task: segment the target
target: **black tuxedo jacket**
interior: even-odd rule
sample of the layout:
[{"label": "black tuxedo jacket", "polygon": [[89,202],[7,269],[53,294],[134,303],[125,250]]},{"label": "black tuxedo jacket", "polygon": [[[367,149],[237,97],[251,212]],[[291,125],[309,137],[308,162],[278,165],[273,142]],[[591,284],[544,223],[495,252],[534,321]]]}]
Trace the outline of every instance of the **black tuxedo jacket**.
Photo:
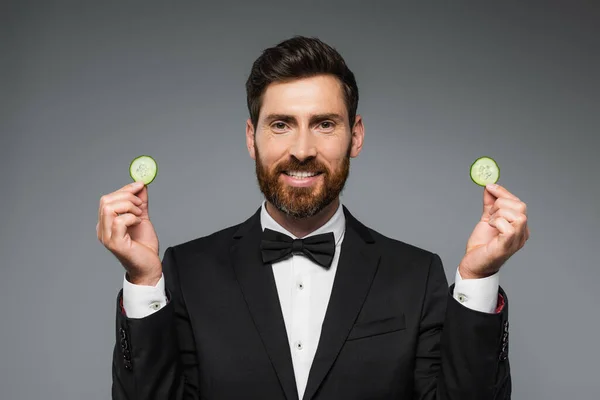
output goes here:
[{"label": "black tuxedo jacket", "polygon": [[[384,236],[360,223],[345,208],[346,228],[337,271],[318,346],[303,399],[375,399],[464,400],[511,399],[511,379],[507,355],[508,333],[508,301],[499,314],[488,314],[468,309],[452,298],[453,286],[449,288],[440,257],[435,253]],[[239,225],[166,249],[162,263],[169,302],[167,306],[142,319],[128,319],[120,310],[122,291],[117,299],[116,340],[113,357],[112,399],[258,399],[263,400],[298,399],[289,346],[271,265],[262,264],[260,249],[261,231],[260,210]]]}]

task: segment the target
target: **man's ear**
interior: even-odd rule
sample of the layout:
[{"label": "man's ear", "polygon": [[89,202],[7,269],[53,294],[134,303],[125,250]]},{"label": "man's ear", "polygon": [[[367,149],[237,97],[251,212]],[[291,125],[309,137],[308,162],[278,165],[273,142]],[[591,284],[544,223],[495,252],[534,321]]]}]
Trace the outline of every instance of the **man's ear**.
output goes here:
[{"label": "man's ear", "polygon": [[256,161],[255,146],[255,132],[250,118],[248,118],[246,122],[246,142],[247,148],[251,158]]},{"label": "man's ear", "polygon": [[362,148],[364,140],[364,127],[361,115],[356,114],[355,121],[351,131],[352,132],[351,141],[352,141],[351,146],[350,157],[357,157],[359,154]]}]

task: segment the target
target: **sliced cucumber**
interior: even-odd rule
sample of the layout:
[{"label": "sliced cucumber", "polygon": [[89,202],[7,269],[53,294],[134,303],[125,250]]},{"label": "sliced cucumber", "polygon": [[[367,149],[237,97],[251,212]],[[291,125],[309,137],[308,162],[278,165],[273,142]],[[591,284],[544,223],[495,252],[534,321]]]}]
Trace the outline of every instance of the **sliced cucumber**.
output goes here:
[{"label": "sliced cucumber", "polygon": [[484,156],[479,158],[471,165],[470,172],[470,176],[474,183],[481,186],[485,186],[490,183],[496,183],[500,176],[500,170],[498,164],[490,157]]},{"label": "sliced cucumber", "polygon": [[158,170],[157,164],[155,160],[150,156],[146,155],[141,155],[132,160],[129,169],[130,176],[136,181],[141,181],[147,185],[151,183],[155,178],[157,174]]}]

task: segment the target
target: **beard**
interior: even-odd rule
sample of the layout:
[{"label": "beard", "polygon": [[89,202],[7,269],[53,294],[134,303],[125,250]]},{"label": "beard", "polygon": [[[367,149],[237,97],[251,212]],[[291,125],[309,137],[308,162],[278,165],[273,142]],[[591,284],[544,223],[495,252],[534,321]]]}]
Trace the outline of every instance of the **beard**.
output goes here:
[{"label": "beard", "polygon": [[[342,192],[349,174],[351,143],[342,162],[337,171],[331,171],[322,163],[313,157],[301,161],[294,157],[277,165],[270,172],[263,164],[258,149],[255,144],[256,161],[255,162],[256,174],[260,189],[266,199],[280,211],[295,218],[304,218],[311,217],[317,214],[334,201]],[[324,183],[318,183],[309,187],[295,187],[287,185],[280,180],[280,175],[287,171],[313,172],[321,174]]]}]

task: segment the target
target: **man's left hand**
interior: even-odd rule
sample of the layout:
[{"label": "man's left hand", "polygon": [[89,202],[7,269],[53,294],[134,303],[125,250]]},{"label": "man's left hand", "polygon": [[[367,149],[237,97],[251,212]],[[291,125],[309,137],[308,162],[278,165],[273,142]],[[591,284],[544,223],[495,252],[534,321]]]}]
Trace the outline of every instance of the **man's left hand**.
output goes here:
[{"label": "man's left hand", "polygon": [[500,185],[489,187],[485,186],[483,194],[483,213],[480,219],[468,240],[466,248],[466,253],[459,265],[459,271],[462,279],[475,279],[484,278],[497,272],[506,261],[516,252],[523,247],[529,236],[529,229],[527,225],[527,208],[524,202]]}]

